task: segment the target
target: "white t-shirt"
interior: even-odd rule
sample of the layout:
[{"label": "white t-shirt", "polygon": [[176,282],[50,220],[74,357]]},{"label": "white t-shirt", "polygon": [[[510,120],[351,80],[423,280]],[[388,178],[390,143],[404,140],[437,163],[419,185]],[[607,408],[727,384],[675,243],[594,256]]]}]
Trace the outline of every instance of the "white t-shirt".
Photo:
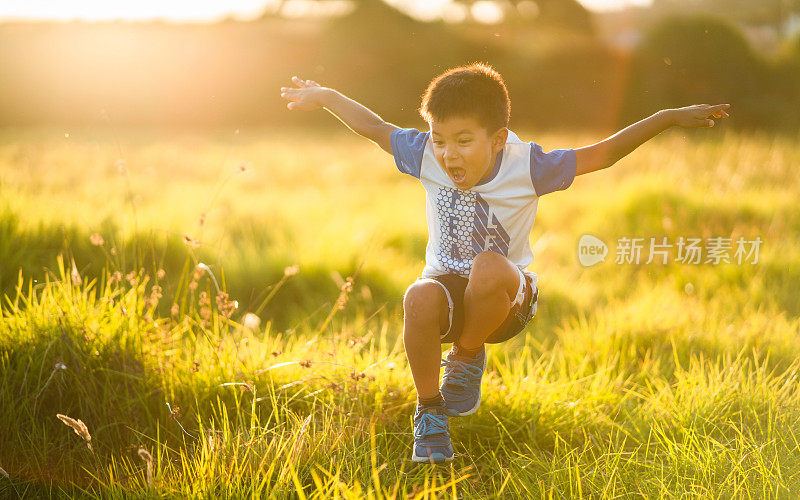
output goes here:
[{"label": "white t-shirt", "polygon": [[391,132],[390,143],[397,167],[401,172],[419,179],[426,191],[429,238],[426,249],[426,265],[420,277],[426,278],[446,274],[456,274],[468,278],[475,256],[484,250],[492,250],[505,256],[536,283],[536,274],[526,268],[534,261],[529,242],[540,195],[568,188],[574,180],[576,169],[576,157],[574,149],[558,149],[545,154],[540,146],[532,142],[523,142],[510,130],[504,149],[498,152],[492,172],[470,189],[463,191],[457,188],[435,158],[429,132],[421,132],[416,129],[398,129]]}]

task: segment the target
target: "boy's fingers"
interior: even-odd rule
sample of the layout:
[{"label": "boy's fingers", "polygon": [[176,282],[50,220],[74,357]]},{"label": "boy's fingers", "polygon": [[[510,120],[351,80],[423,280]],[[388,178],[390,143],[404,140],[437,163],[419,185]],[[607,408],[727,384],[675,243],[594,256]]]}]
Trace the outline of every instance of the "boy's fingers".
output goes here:
[{"label": "boy's fingers", "polygon": [[697,127],[708,127],[713,126],[713,120],[705,118],[706,117],[697,117],[694,123],[695,123]]}]

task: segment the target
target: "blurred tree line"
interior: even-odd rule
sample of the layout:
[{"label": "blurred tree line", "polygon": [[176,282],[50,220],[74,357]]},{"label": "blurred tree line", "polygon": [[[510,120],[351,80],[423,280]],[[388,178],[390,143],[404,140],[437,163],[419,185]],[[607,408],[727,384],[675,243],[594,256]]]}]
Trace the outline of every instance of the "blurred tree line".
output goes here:
[{"label": "blurred tree line", "polygon": [[278,93],[294,74],[336,89],[374,109],[382,118],[402,126],[424,126],[417,114],[421,94],[430,79],[450,67],[476,61],[487,61],[505,76],[512,102],[512,127],[553,127],[616,130],[663,108],[700,103],[732,103],[733,114],[726,127],[763,128],[797,132],[800,122],[800,37],[789,40],[777,55],[767,56],[754,51],[736,24],[708,14],[667,17],[651,27],[632,51],[607,45],[597,37],[591,14],[574,0],[506,1],[508,15],[499,23],[420,21],[383,2],[363,0],[346,15],[327,19],[292,19],[269,14],[254,22],[227,21],[212,25],[176,25],[161,23],[0,24],[0,124],[117,125],[149,125],[214,127],[240,127],[250,125],[332,125],[337,122],[312,113],[289,113]]}]

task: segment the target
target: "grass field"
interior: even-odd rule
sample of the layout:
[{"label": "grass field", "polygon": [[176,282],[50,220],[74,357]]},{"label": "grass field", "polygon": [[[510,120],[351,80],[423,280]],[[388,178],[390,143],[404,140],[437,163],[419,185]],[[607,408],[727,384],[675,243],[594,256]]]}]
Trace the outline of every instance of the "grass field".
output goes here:
[{"label": "grass field", "polygon": [[[578,178],[568,190],[542,197],[531,240],[541,292],[538,314],[520,337],[490,348],[481,409],[474,416],[450,421],[456,460],[445,466],[418,465],[410,461],[415,392],[402,347],[402,295],[422,270],[426,240],[425,192],[415,179],[398,173],[390,156],[349,132],[265,130],[205,132],[20,129],[0,130],[0,341],[0,497],[175,498],[796,498],[800,493],[800,296],[800,183],[797,139],[719,129],[670,131],[645,144],[610,169]],[[730,263],[686,263],[646,262],[649,239],[731,238]],[[549,149],[584,146],[602,137],[515,130]],[[578,240],[589,233],[609,244],[606,262],[585,268],[577,261]],[[615,263],[619,238],[645,238],[641,263]],[[735,241],[762,239],[757,262],[734,260]]]}]

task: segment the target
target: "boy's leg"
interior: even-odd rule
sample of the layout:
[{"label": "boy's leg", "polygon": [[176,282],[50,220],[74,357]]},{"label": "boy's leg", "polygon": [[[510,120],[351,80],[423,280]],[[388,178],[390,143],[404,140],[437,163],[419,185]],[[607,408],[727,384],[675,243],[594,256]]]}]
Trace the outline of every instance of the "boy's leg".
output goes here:
[{"label": "boy's leg", "polygon": [[467,351],[477,351],[481,349],[486,339],[500,327],[505,324],[520,286],[520,272],[514,264],[501,254],[489,250],[476,255],[464,296],[464,323],[462,332],[456,344]]},{"label": "boy's leg", "polygon": [[419,399],[430,399],[439,396],[439,379],[441,352],[440,332],[449,323],[449,303],[443,287],[430,280],[420,280],[411,285],[407,290],[404,297],[404,326],[403,335],[404,345]]},{"label": "boy's leg", "polygon": [[483,342],[494,333],[508,327],[514,315],[509,314],[517,298],[521,280],[524,287],[524,282],[517,267],[502,255],[489,251],[478,254],[475,258],[464,295],[464,323],[460,336],[456,338],[453,348],[444,359],[445,372],[440,390],[446,404],[448,414],[455,416],[467,416],[476,412],[481,402],[481,381],[486,365],[486,354]]},{"label": "boy's leg", "polygon": [[412,455],[412,461],[419,462],[439,463],[453,460],[454,454],[449,434],[448,417],[439,393],[438,385],[441,349],[440,332],[450,320],[450,304],[446,292],[439,283],[429,280],[419,280],[407,289],[404,299],[404,327],[403,336],[405,349],[418,395],[418,402],[414,417],[414,441]]}]

